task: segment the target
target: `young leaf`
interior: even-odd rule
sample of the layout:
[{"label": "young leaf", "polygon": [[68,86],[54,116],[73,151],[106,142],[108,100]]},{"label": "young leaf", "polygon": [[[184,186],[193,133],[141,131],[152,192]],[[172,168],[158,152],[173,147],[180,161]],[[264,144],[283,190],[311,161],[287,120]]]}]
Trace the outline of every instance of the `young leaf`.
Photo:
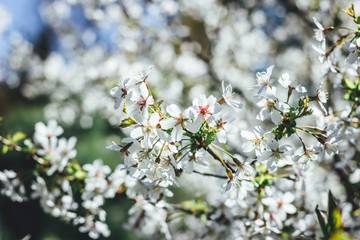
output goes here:
[{"label": "young leaf", "polygon": [[325,220],[320,211],[318,208],[318,204],[315,209],[316,214],[319,222],[320,228],[325,238],[329,237],[327,232]]},{"label": "young leaf", "polygon": [[209,132],[206,136],[205,141],[205,145],[207,146],[211,144],[211,141],[212,143],[215,139],[215,133],[211,132]]},{"label": "young leaf", "polygon": [[9,148],[7,145],[4,145],[2,151],[3,154],[6,154],[8,152]]},{"label": "young leaf", "polygon": [[340,210],[337,207],[336,203],[332,194],[331,191],[329,191],[328,196],[328,233],[330,234],[335,232],[340,228],[342,227],[341,216]]},{"label": "young leaf", "polygon": [[134,125],[135,125],[138,123],[131,117],[128,118],[123,120],[119,127],[120,128],[124,128]]},{"label": "young leaf", "polygon": [[341,230],[340,230],[335,233],[331,235],[330,240],[352,240],[354,239],[350,236],[351,235]]},{"label": "young leaf", "polygon": [[24,133],[20,132],[17,132],[13,135],[12,140],[13,142],[17,142],[26,138],[26,135]]},{"label": "young leaf", "polygon": [[354,6],[355,5],[351,4],[351,7],[347,9],[344,9],[345,13],[349,15],[351,17],[355,18],[355,13]]}]

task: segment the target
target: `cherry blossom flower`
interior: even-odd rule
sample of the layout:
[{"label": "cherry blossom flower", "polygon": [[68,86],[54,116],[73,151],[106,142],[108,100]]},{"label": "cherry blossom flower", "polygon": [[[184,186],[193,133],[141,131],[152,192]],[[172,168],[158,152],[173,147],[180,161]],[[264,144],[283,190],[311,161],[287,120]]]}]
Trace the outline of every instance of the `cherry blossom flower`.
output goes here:
[{"label": "cherry blossom flower", "polygon": [[85,217],[86,218],[82,217],[78,218],[76,222],[76,224],[83,224],[79,229],[80,232],[84,232],[88,233],[90,238],[97,239],[102,235],[105,237],[111,236],[110,235],[110,231],[107,225],[103,222],[99,220],[95,220],[95,216],[90,214]]},{"label": "cherry blossom flower", "polygon": [[188,130],[193,133],[196,133],[199,129],[201,125],[207,118],[208,117],[221,111],[221,109],[215,97],[210,95],[207,99],[205,95],[200,95],[200,96],[194,99],[193,102],[192,111],[194,115],[195,120],[192,122],[186,122],[185,125]]},{"label": "cherry blossom flower", "polygon": [[141,142],[141,143],[143,147],[148,149],[152,148],[153,144],[153,140],[157,133],[156,129],[158,124],[159,124],[160,116],[157,112],[153,113],[152,114],[149,119],[144,119],[141,123],[141,125],[137,126],[131,131],[130,136],[134,139],[138,139],[142,137],[144,138]]},{"label": "cherry blossom flower", "polygon": [[319,147],[315,147],[312,145],[310,145],[310,146],[306,148],[305,152],[299,156],[294,158],[294,160],[298,161],[303,164],[303,167],[305,167],[307,163],[312,161],[316,161],[319,159],[319,155],[317,155],[321,152],[321,148]]},{"label": "cherry blossom flower", "polygon": [[103,205],[104,203],[105,194],[108,188],[108,182],[106,178],[111,172],[110,166],[104,165],[101,159],[97,159],[91,164],[85,164],[83,167],[84,170],[87,171],[87,177],[85,180],[85,185],[84,190],[85,190],[82,194],[83,204],[82,204],[84,208],[96,211],[99,207]]},{"label": "cherry blossom flower", "polygon": [[327,111],[323,104],[326,103],[329,97],[329,93],[325,90],[323,88],[322,90],[324,81],[322,79],[321,81],[317,89],[317,90],[316,94],[314,98],[318,103],[321,108],[325,113],[327,116]]},{"label": "cherry blossom flower", "polygon": [[292,214],[296,213],[297,209],[296,208],[292,203],[295,199],[295,195],[294,194],[289,192],[285,192],[285,193],[279,196],[275,197],[269,197],[262,199],[262,203],[267,206],[269,207],[270,215],[270,219],[271,221],[275,221],[279,227],[280,228],[282,228],[283,224],[283,223],[287,218],[287,214]]},{"label": "cherry blossom flower", "polygon": [[21,202],[27,200],[25,189],[25,187],[19,178],[17,174],[17,173],[12,170],[8,170],[4,169],[6,170],[0,171],[0,182],[2,186],[1,190],[1,194],[2,194],[9,197],[12,201]]},{"label": "cherry blossom flower", "polygon": [[213,114],[217,113],[221,110],[218,104],[217,103],[216,98],[213,96],[209,96],[207,99],[205,95],[200,95],[199,97],[194,99],[193,102],[193,108],[195,111],[197,116],[201,116],[205,121],[207,117]]},{"label": "cherry blossom flower", "polygon": [[228,138],[228,136],[233,135],[238,131],[237,127],[233,124],[231,123],[235,121],[235,116],[232,114],[228,114],[221,116],[222,117],[218,120],[214,120],[215,124],[214,124],[218,130],[218,131],[216,134],[216,139],[221,143],[226,143]]},{"label": "cherry blossom flower", "polygon": [[260,161],[267,161],[267,169],[271,172],[275,171],[280,164],[283,166],[287,164],[291,164],[293,163],[292,159],[292,155],[294,151],[292,147],[289,145],[279,145],[278,141],[272,140],[270,140],[266,142],[266,147],[259,158]]},{"label": "cherry blossom flower", "polygon": [[127,106],[125,106],[126,108],[127,115],[132,116],[137,122],[141,122],[148,118],[148,107],[154,104],[154,100],[152,96],[150,94],[148,89],[147,88],[146,83],[141,83],[138,89],[134,89],[132,93],[132,95],[130,99],[131,100]]},{"label": "cherry blossom flower", "polygon": [[263,121],[269,117],[270,115],[270,118],[275,125],[276,123],[276,125],[280,123],[282,119],[282,117],[279,112],[280,111],[284,113],[288,112],[290,108],[287,104],[274,100],[267,98],[262,98],[257,103],[258,106],[262,108],[259,113],[256,117],[256,119]]},{"label": "cherry blossom flower", "polygon": [[[223,92],[222,96],[224,101],[235,110],[238,112],[242,108],[242,104],[238,101],[234,99],[234,93],[232,92],[232,88],[231,84],[230,84],[225,87],[225,83],[226,82],[222,81],[222,92]],[[221,102],[221,101],[222,100],[218,101]]]},{"label": "cherry blossom flower", "polygon": [[177,142],[181,140],[183,136],[183,129],[182,125],[184,122],[183,114],[178,106],[174,104],[170,104],[166,109],[166,111],[170,114],[171,118],[163,119],[160,123],[161,127],[166,130],[172,129],[171,136],[171,141],[173,142]]},{"label": "cherry blossom flower", "polygon": [[323,154],[325,154],[325,152],[331,156],[335,155],[333,154],[338,154],[339,150],[339,146],[338,145],[343,138],[343,136],[339,135],[338,136],[336,132],[333,133],[335,134],[330,134],[327,138],[327,139],[323,145],[322,150]]},{"label": "cherry blossom flower", "polygon": [[120,75],[118,86],[111,89],[110,91],[110,95],[116,98],[117,98],[116,102],[114,106],[114,109],[118,109],[121,104],[123,99],[126,97],[131,98],[132,94],[131,87],[134,87],[137,82],[137,79],[133,78],[127,78],[123,79]]},{"label": "cherry blossom flower", "polygon": [[257,80],[257,84],[249,88],[258,89],[258,94],[263,94],[269,86],[270,88],[274,82],[274,80],[270,78],[274,67],[274,65],[270,65],[272,66],[268,67],[266,72],[257,72],[256,75]]},{"label": "cherry blossom flower", "polygon": [[196,166],[195,164],[198,164],[205,167],[209,165],[208,162],[203,159],[206,153],[205,151],[198,151],[194,154],[190,153],[191,154],[187,154],[187,156],[180,162],[180,166],[184,171],[186,173],[191,174],[194,170]]},{"label": "cherry blossom flower", "polygon": [[63,133],[63,128],[57,125],[57,122],[54,120],[49,120],[47,127],[44,123],[40,122],[36,123],[35,126],[35,131],[34,138],[35,142],[36,142],[42,145],[47,145],[47,142],[45,142],[49,139],[55,138]]},{"label": "cherry blossom flower", "polygon": [[264,145],[263,141],[264,139],[264,133],[263,129],[259,126],[256,126],[254,132],[251,132],[246,130],[242,130],[241,132],[241,136],[247,140],[249,140],[242,144],[243,151],[246,152],[251,152],[255,150],[256,155],[260,155],[262,150],[262,148]]},{"label": "cherry blossom flower", "polygon": [[[255,169],[250,165],[248,161],[240,162],[238,159],[238,164],[239,168],[232,179],[228,181],[223,185],[222,192],[226,192],[233,188],[238,188],[245,187],[245,189],[251,189],[251,187],[247,184],[249,183],[242,183],[243,181],[247,182],[253,175],[255,171]],[[244,195],[246,193],[241,193],[241,195]]]},{"label": "cherry blossom flower", "polygon": [[142,148],[141,144],[136,140],[131,138],[126,138],[122,139],[122,143],[124,143],[124,146],[122,146],[113,142],[114,143],[106,148],[109,149],[119,152],[120,152],[124,160],[124,163],[126,167],[129,167],[136,163],[133,159],[132,155],[140,151]]},{"label": "cherry blossom flower", "polygon": [[300,93],[305,93],[307,92],[306,88],[302,86],[294,81],[290,80],[290,77],[288,73],[284,73],[279,79],[280,84],[285,88],[289,89],[289,91],[295,90]]}]

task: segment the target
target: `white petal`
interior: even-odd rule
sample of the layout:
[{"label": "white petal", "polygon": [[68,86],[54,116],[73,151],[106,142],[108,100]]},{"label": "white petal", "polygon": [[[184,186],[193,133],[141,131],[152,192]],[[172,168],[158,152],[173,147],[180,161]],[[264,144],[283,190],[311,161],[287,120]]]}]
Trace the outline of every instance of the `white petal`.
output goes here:
[{"label": "white petal", "polygon": [[269,113],[269,111],[265,108],[263,108],[256,117],[256,119],[263,121],[268,117]]},{"label": "white petal", "polygon": [[162,140],[168,142],[170,142],[170,140],[169,136],[166,132],[162,130],[157,128],[156,131],[157,136]]},{"label": "white petal", "polygon": [[74,137],[71,137],[68,141],[67,146],[69,149],[73,149],[75,147],[77,140],[77,138],[73,136]]},{"label": "white petal", "polygon": [[115,87],[110,90],[110,95],[114,97],[121,97],[122,93],[121,95],[122,91],[121,93],[121,88],[119,87]]},{"label": "white petal", "polygon": [[172,118],[167,118],[169,119],[164,119],[160,121],[161,128],[162,128],[166,130],[173,128],[177,122],[176,120]]},{"label": "white petal", "polygon": [[315,24],[317,27],[318,28],[321,30],[325,29],[324,28],[320,22],[318,21],[316,17],[313,17],[313,20]]},{"label": "white petal", "polygon": [[250,142],[246,142],[242,144],[242,148],[244,152],[250,152],[254,150],[254,145],[249,143]]},{"label": "white petal", "polygon": [[291,204],[284,204],[282,207],[285,212],[289,214],[293,214],[296,213],[297,210],[295,206]]},{"label": "white petal", "polygon": [[221,130],[223,131],[218,132],[216,135],[217,138],[220,143],[224,143],[224,145],[227,141],[227,137],[225,131]]},{"label": "white petal", "polygon": [[346,63],[347,62],[351,64],[356,63],[354,62],[358,59],[358,55],[354,52],[351,52],[346,59]]},{"label": "white petal", "polygon": [[179,124],[177,125],[176,125],[174,129],[172,131],[171,138],[173,142],[177,142],[181,140],[183,135],[183,129],[181,125]]},{"label": "white petal", "polygon": [[136,127],[135,129],[131,131],[130,136],[134,139],[136,139],[143,136],[144,135],[143,133],[143,129],[140,127]]},{"label": "white petal", "polygon": [[158,113],[157,114],[156,112],[152,114],[149,120],[150,125],[152,126],[156,126],[159,122],[160,117]]},{"label": "white petal", "polygon": [[279,112],[275,111],[273,111],[270,117],[271,117],[272,122],[277,125],[279,124],[282,119],[282,117]]},{"label": "white petal", "polygon": [[269,79],[271,75],[274,67],[274,65],[272,65],[268,67],[267,70],[267,76]]},{"label": "white petal", "polygon": [[294,201],[295,199],[295,195],[289,192],[285,192],[287,193],[284,193],[283,197],[281,198],[283,198],[283,202],[288,203],[290,203]]},{"label": "white petal", "polygon": [[119,108],[121,104],[123,99],[121,98],[117,99],[117,100],[114,105],[114,108],[115,110]]},{"label": "white petal", "polygon": [[147,88],[145,83],[141,83],[143,84],[140,84],[140,91],[141,97],[142,95],[145,99],[149,94],[149,92]]},{"label": "white petal", "polygon": [[179,118],[181,113],[181,111],[179,107],[175,104],[173,104],[169,105],[166,109],[166,110],[172,117],[176,117]]},{"label": "white petal", "polygon": [[306,93],[307,91],[305,87],[300,85],[296,87],[295,90],[300,93]]},{"label": "white petal", "polygon": [[241,136],[246,139],[249,140],[254,139],[256,138],[254,133],[244,130],[241,130]]},{"label": "white petal", "polygon": [[113,145],[108,146],[105,148],[110,149],[116,151],[120,151],[121,149],[121,147],[117,144],[114,142],[113,141]]},{"label": "white petal", "polygon": [[185,125],[188,130],[193,133],[195,133],[199,131],[199,129],[203,122],[203,117],[200,115],[199,115],[194,122],[186,122]]}]

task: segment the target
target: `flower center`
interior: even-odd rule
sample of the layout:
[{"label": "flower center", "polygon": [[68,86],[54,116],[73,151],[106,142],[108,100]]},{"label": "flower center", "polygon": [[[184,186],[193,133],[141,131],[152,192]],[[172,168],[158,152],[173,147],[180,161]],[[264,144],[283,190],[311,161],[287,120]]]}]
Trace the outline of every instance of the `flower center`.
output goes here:
[{"label": "flower center", "polygon": [[211,112],[209,110],[210,105],[206,105],[205,107],[199,106],[199,107],[200,110],[197,112],[205,116],[207,114],[211,114]]}]

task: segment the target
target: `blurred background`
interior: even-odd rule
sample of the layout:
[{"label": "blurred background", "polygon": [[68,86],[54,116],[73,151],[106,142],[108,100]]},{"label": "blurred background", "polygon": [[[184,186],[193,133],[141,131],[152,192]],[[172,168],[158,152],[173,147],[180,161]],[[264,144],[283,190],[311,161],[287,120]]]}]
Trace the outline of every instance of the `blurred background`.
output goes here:
[{"label": "blurred background", "polygon": [[[246,106],[245,112],[252,113],[252,93],[247,92],[247,87],[255,84],[255,72],[264,70],[270,65],[276,65],[274,76],[278,76],[285,71],[302,84],[309,87],[317,85],[321,77],[329,70],[322,67],[312,46],[316,43],[313,37],[313,17],[320,19],[324,26],[341,25],[346,17],[342,10],[349,5],[348,1],[312,0],[201,0],[197,1],[189,0],[178,1],[170,0],[55,0],[0,0],[0,114],[4,119],[0,128],[0,135],[21,130],[31,137],[35,122],[56,119],[65,129],[64,137],[76,136],[78,140],[76,148],[78,152],[77,159],[82,164],[101,158],[112,168],[121,162],[119,155],[105,148],[114,140],[118,142],[124,134],[114,127],[119,123],[119,113],[113,110],[113,100],[109,94],[109,89],[116,85],[119,76],[130,76],[154,66],[148,81],[156,97],[174,103],[189,105],[193,97],[203,93],[220,95],[222,80],[232,84]],[[87,235],[79,233],[77,228],[44,214],[35,200],[20,204],[12,202],[4,197],[0,197],[0,239],[19,239],[30,233],[32,239],[87,239]],[[136,239],[136,235],[121,228],[127,218],[127,212],[132,203],[124,198],[119,197],[108,202],[105,208],[109,215],[107,220],[112,234],[110,239]],[[9,153],[1,156],[0,169],[18,169],[30,167],[32,163],[19,154]],[[249,126],[253,125],[252,114],[244,114],[241,118]]]}]

